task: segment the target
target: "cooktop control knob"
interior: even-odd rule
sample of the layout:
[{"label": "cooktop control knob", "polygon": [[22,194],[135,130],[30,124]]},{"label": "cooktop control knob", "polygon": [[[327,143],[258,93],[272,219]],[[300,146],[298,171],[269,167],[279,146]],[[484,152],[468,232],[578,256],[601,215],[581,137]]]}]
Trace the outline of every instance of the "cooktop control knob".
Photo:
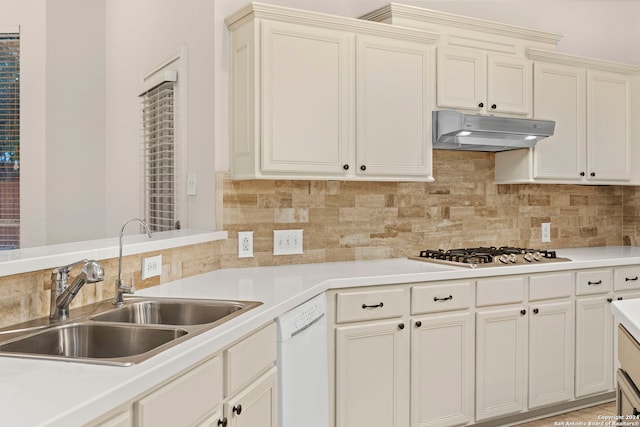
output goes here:
[{"label": "cooktop control knob", "polygon": [[506,254],[500,254],[498,258],[499,261],[504,264],[508,264],[509,262],[509,256]]},{"label": "cooktop control knob", "polygon": [[528,252],[523,255],[523,259],[528,262],[533,262],[534,260],[534,254],[532,252]]}]

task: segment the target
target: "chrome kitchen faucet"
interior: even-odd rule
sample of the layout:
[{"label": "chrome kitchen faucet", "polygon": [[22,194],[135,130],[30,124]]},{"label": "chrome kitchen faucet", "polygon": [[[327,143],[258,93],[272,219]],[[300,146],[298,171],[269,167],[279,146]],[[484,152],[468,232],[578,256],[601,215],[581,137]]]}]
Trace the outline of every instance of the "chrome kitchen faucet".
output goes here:
[{"label": "chrome kitchen faucet", "polygon": [[[85,283],[94,283],[104,280],[104,272],[102,267],[97,261],[85,259],[65,266],[56,268],[52,272],[51,300],[50,307],[50,319],[58,321],[67,319],[69,315],[69,306],[72,301]],[[68,282],[70,270],[75,266],[83,263],[83,269],[69,287]]]},{"label": "chrome kitchen faucet", "polygon": [[118,278],[116,282],[115,299],[113,303],[117,307],[124,305],[124,294],[132,294],[135,292],[135,288],[133,284],[133,280],[131,281],[131,285],[127,286],[124,283],[121,276],[122,272],[122,255],[123,245],[122,240],[124,231],[127,225],[133,222],[138,222],[143,226],[149,238],[151,238],[151,232],[149,227],[146,222],[138,218],[134,218],[125,222],[121,229],[119,240],[119,248],[118,271]]}]

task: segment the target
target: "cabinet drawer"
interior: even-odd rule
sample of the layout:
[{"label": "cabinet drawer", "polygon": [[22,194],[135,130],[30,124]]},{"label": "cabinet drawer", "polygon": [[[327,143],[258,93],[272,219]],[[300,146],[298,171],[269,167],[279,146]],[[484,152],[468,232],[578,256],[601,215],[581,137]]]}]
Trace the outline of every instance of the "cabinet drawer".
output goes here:
[{"label": "cabinet drawer", "polygon": [[191,425],[207,413],[215,409],[223,401],[222,389],[223,379],[221,357],[218,356],[193,369],[140,400],[135,404],[137,420],[136,426],[151,427],[163,425],[172,426],[182,426]]},{"label": "cabinet drawer", "polygon": [[411,314],[420,314],[465,309],[470,307],[472,303],[472,282],[458,282],[454,283],[438,284],[411,287]]},{"label": "cabinet drawer", "polygon": [[576,273],[576,295],[583,295],[607,293],[612,290],[612,273],[611,269],[602,269],[598,270],[580,271]]},{"label": "cabinet drawer", "polygon": [[640,360],[640,345],[622,325],[618,325],[618,357],[621,367],[636,385],[640,385],[640,365],[637,360]]},{"label": "cabinet drawer", "polygon": [[[620,420],[637,419],[637,411],[640,410],[640,392],[628,376],[622,369],[618,369],[617,374],[617,415],[624,417]],[[625,418],[625,416],[629,416],[631,418]]]},{"label": "cabinet drawer", "polygon": [[515,303],[523,302],[525,295],[525,289],[526,277],[508,277],[506,278],[498,278],[478,280],[476,288],[477,296],[477,306],[484,306]]},{"label": "cabinet drawer", "polygon": [[574,272],[561,272],[559,273],[546,274],[531,276],[529,279],[529,300],[534,301],[558,298],[563,298],[570,297],[574,288]]},{"label": "cabinet drawer", "polygon": [[636,290],[640,289],[640,266],[632,266],[630,267],[620,267],[614,269],[614,290],[617,291],[632,290]]},{"label": "cabinet drawer", "polygon": [[373,290],[366,291],[337,293],[337,317],[336,322],[340,323],[378,319],[398,317],[402,316],[404,312],[406,292],[404,288],[399,288],[395,289]]},{"label": "cabinet drawer", "polygon": [[225,358],[226,366],[225,370],[226,380],[225,395],[229,396],[233,394],[275,363],[277,351],[276,346],[277,335],[275,323],[270,323],[269,325],[247,337],[232,346],[225,351]]}]

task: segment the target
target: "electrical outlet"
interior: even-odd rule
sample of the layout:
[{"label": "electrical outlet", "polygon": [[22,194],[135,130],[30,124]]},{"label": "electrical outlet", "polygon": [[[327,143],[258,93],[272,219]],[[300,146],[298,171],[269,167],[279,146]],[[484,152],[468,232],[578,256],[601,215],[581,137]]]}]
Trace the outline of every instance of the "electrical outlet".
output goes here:
[{"label": "electrical outlet", "polygon": [[541,242],[545,243],[547,242],[551,242],[551,223],[541,223]]},{"label": "electrical outlet", "polygon": [[253,231],[246,231],[244,232],[238,232],[238,257],[240,258],[253,257]]},{"label": "electrical outlet", "polygon": [[298,229],[296,230],[274,230],[274,240],[273,255],[282,255],[303,254],[303,229]]},{"label": "electrical outlet", "polygon": [[158,255],[151,257],[143,258],[142,261],[141,277],[143,281],[144,280],[151,277],[160,276],[162,271],[162,255]]}]

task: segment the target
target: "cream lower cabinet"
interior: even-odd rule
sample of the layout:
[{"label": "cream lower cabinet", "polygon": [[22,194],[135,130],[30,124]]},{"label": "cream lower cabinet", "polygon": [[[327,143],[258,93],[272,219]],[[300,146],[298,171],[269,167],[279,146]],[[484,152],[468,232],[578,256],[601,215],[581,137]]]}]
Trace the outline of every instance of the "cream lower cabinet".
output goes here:
[{"label": "cream lower cabinet", "polygon": [[240,340],[226,349],[139,398],[134,399],[131,403],[91,422],[87,426],[104,427],[155,427],[160,426],[183,427],[277,427],[277,400],[276,325],[272,322]]},{"label": "cream lower cabinet", "polygon": [[573,396],[574,386],[574,310],[572,301],[561,301],[559,302],[531,303],[529,311],[529,378],[528,408],[532,409],[571,400]]},{"label": "cream lower cabinet", "polygon": [[522,307],[483,310],[476,315],[476,420],[479,421],[520,412],[526,409],[527,359],[527,324],[526,309]]},{"label": "cream lower cabinet", "polygon": [[612,316],[610,310],[612,283],[612,273],[610,269],[578,271],[576,285],[576,348],[576,374],[575,397],[581,397],[608,391],[612,389],[613,362],[613,337]]},{"label": "cream lower cabinet", "polygon": [[277,372],[275,366],[236,395],[228,399],[224,405],[224,416],[223,420],[227,418],[229,427],[277,427],[277,418],[276,414],[277,408]]}]

